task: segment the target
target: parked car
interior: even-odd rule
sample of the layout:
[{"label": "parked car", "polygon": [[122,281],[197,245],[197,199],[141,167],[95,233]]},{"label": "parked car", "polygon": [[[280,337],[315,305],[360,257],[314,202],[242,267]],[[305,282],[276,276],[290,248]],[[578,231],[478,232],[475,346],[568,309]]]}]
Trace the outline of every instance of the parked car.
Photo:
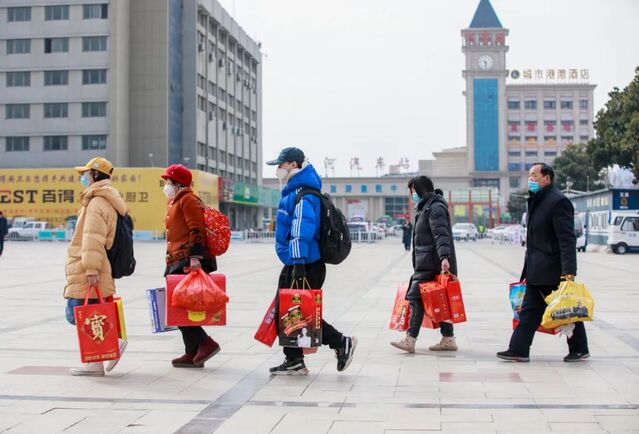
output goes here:
[{"label": "parked car", "polygon": [[43,221],[30,221],[25,223],[25,225],[21,227],[13,227],[9,230],[8,239],[13,240],[37,240],[40,231],[49,229],[48,223]]},{"label": "parked car", "polygon": [[607,243],[613,252],[622,255],[629,252],[639,252],[639,210],[635,213],[630,212],[619,215],[614,215],[614,219],[608,229],[608,236]]},{"label": "parked car", "polygon": [[500,225],[488,230],[487,232],[487,236],[488,238],[497,239],[497,240],[502,239],[507,227],[506,225]]},{"label": "parked car", "polygon": [[456,223],[452,228],[453,238],[456,240],[464,240],[468,241],[471,240],[476,241],[478,238],[478,230],[476,226],[472,223]]}]

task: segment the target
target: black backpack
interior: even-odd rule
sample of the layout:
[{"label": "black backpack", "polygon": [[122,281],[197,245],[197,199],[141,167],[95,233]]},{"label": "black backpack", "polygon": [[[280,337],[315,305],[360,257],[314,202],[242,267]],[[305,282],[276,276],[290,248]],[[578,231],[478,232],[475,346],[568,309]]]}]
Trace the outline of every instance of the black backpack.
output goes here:
[{"label": "black backpack", "polygon": [[122,216],[118,213],[116,229],[114,240],[111,249],[107,251],[107,256],[111,265],[112,271],[112,277],[116,279],[126,276],[130,276],[135,271],[136,261],[134,257],[133,244],[133,221],[129,215]]},{"label": "black backpack", "polygon": [[319,190],[308,188],[304,188],[297,193],[295,204],[299,203],[303,195],[308,194],[312,194],[320,199],[321,207],[321,217],[319,246],[322,261],[328,264],[338,264],[344,261],[350,253],[351,247],[351,239],[346,220],[343,214],[332,202],[328,194],[322,194]]}]

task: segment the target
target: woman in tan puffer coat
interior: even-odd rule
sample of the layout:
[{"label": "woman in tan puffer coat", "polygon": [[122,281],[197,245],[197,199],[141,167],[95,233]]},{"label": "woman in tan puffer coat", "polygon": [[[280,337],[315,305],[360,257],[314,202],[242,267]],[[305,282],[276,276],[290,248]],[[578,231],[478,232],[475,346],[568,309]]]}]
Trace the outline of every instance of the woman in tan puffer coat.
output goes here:
[{"label": "woman in tan puffer coat", "polygon": [[[68,299],[66,311],[67,320],[74,325],[73,307],[83,304],[89,288],[97,286],[103,299],[115,295],[115,285],[106,251],[112,247],[115,236],[118,214],[124,216],[127,212],[126,206],[118,191],[111,184],[110,177],[113,167],[108,160],[101,158],[93,158],[85,167],[75,167],[82,176],[81,182],[87,188],[80,195],[81,207],[73,236],[68,251],[68,256],[65,269],[67,282],[64,291],[64,298]],[[85,364],[80,368],[71,369],[72,375],[87,375],[100,376],[104,375],[102,362]],[[90,302],[97,303],[97,296],[93,290],[89,296]],[[118,361],[111,361],[107,367],[107,372],[112,369]],[[121,354],[125,345],[124,340],[120,346]]]}]

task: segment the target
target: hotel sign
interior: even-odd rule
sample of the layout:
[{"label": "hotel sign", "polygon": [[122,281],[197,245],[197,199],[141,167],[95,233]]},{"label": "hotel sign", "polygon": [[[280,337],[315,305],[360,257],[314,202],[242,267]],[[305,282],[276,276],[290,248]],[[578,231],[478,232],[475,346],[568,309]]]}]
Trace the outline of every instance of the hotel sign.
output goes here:
[{"label": "hotel sign", "polygon": [[572,82],[587,83],[589,79],[589,69],[527,69],[519,70],[515,69],[510,72],[510,78],[514,80],[522,79],[523,81],[530,82]]}]

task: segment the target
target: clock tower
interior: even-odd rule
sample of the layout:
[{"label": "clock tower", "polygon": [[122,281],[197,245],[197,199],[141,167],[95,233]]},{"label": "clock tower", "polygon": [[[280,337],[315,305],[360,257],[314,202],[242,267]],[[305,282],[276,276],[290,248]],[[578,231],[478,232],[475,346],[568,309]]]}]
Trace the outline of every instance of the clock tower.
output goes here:
[{"label": "clock tower", "polygon": [[465,67],[463,74],[466,84],[467,146],[467,169],[473,180],[471,186],[497,188],[507,192],[507,179],[506,120],[506,78],[508,74],[506,67],[506,55],[508,48],[506,41],[508,30],[503,28],[489,0],[481,0],[469,27],[462,30],[462,50],[465,55]]}]

